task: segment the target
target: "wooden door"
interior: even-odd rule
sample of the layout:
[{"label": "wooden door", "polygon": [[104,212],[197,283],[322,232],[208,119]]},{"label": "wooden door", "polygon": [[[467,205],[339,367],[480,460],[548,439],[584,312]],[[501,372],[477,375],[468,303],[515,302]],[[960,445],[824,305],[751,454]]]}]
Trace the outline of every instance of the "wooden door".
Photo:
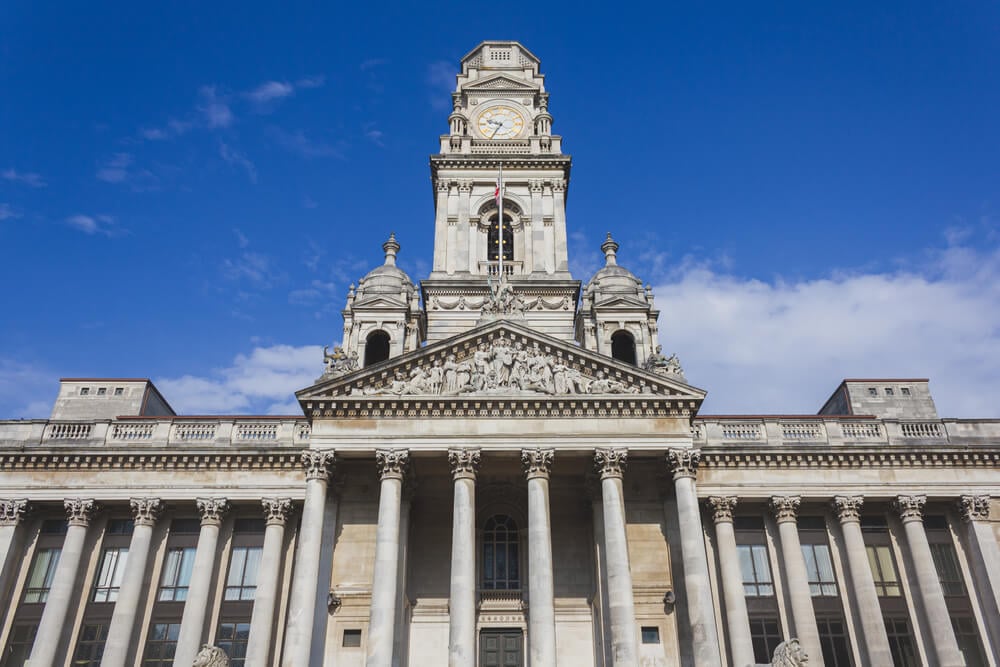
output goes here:
[{"label": "wooden door", "polygon": [[481,631],[480,642],[480,667],[523,667],[524,663],[523,656],[523,635],[520,629],[490,629]]}]

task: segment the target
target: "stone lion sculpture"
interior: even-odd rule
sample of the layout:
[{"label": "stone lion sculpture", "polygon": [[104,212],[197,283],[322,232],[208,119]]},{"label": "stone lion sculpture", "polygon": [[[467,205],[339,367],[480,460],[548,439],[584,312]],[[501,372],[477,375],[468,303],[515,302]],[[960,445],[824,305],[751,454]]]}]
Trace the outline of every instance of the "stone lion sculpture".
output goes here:
[{"label": "stone lion sculpture", "polygon": [[229,667],[230,663],[228,655],[220,648],[205,644],[200,650],[192,663],[192,667]]},{"label": "stone lion sculpture", "polygon": [[771,667],[800,667],[808,664],[808,657],[797,639],[792,639],[778,645],[775,650],[772,659]]}]

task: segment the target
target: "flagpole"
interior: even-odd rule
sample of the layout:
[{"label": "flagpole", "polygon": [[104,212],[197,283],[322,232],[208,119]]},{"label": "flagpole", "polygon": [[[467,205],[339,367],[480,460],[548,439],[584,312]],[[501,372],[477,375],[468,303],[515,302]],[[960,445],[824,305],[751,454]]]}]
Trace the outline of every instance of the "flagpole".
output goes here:
[{"label": "flagpole", "polygon": [[498,224],[499,242],[498,265],[498,277],[502,282],[503,278],[504,235],[503,222],[503,201],[504,189],[502,173],[502,162],[499,166],[498,187]]}]

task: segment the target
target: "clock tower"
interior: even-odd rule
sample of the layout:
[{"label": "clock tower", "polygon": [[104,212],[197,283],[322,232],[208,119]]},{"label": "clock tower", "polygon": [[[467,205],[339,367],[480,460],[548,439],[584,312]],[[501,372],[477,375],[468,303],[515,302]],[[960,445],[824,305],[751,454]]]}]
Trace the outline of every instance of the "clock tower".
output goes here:
[{"label": "clock tower", "polygon": [[[427,340],[430,344],[474,327],[483,320],[483,308],[502,277],[517,303],[517,317],[536,330],[567,340],[574,340],[574,320],[580,285],[568,272],[566,210],[571,159],[561,151],[561,137],[551,134],[552,118],[548,111],[549,97],[536,55],[515,41],[486,41],[463,57],[452,97],[453,110],[448,119],[450,132],[440,137],[440,153],[431,156],[430,164],[435,204],[435,236],[432,274],[421,285],[427,317]],[[502,207],[498,207],[495,192],[501,166],[504,184]]]}]

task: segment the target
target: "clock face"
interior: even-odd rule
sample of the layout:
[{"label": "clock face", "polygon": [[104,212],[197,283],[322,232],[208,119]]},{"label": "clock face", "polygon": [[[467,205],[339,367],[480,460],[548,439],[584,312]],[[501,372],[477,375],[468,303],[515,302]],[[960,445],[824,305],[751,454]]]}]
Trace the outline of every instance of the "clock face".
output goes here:
[{"label": "clock face", "polygon": [[488,139],[510,139],[520,135],[524,125],[524,119],[518,111],[508,106],[500,105],[490,107],[482,112],[478,118],[478,130]]}]

